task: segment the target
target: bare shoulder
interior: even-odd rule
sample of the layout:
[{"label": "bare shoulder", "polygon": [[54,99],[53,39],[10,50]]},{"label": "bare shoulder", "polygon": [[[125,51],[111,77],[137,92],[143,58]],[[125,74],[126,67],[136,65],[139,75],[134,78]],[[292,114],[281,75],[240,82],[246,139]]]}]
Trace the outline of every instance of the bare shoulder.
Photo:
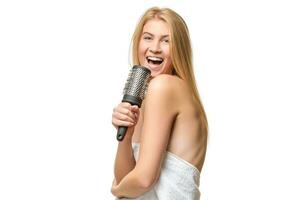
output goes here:
[{"label": "bare shoulder", "polygon": [[180,91],[180,89],[184,89],[186,86],[185,82],[183,80],[176,76],[167,74],[162,74],[153,78],[150,82],[148,88],[149,91],[154,91],[159,92],[163,94],[168,94],[168,92],[176,93],[176,91]]},{"label": "bare shoulder", "polygon": [[154,105],[157,109],[161,111],[165,110],[170,113],[171,113],[175,116],[178,111],[178,107],[181,102],[179,101],[180,97],[180,91],[182,91],[182,84],[184,84],[184,80],[183,82],[179,77],[172,75],[164,74],[160,74],[152,79],[149,83],[146,94],[144,106],[147,107],[145,106],[151,107],[151,113],[155,112],[154,111],[153,109]]},{"label": "bare shoulder", "polygon": [[153,78],[149,83],[145,98],[145,105],[160,107],[160,111],[164,108],[175,115],[179,112],[180,112],[180,108],[182,108],[182,104],[185,102],[187,97],[191,96],[188,92],[188,88],[185,82],[177,76],[165,74],[161,74]]}]

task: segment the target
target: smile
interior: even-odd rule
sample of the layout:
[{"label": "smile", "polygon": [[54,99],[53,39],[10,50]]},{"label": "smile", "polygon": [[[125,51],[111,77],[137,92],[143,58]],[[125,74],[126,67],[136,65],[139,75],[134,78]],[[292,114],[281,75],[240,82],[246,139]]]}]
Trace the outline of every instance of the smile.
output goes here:
[{"label": "smile", "polygon": [[160,65],[163,61],[163,58],[158,57],[154,56],[148,56],[146,57],[148,64]]}]

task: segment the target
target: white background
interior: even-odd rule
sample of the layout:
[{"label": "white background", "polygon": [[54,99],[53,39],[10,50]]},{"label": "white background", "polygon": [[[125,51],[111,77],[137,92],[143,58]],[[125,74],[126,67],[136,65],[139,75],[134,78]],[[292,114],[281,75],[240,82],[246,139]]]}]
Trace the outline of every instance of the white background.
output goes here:
[{"label": "white background", "polygon": [[105,4],[99,1],[69,1],[65,0],[39,1],[11,1],[0,2],[0,196],[1,200],[19,199],[44,200],[88,199],[113,200],[110,190],[113,177],[113,165],[117,142],[115,138],[116,132],[111,124],[112,109],[121,101],[123,88],[129,69],[129,51],[130,39],[139,18],[146,9],[155,5],[175,9],[185,20],[189,27],[193,46],[195,70],[200,93],[207,113],[210,127],[207,156],[201,176],[200,188],[203,200],[233,200],[300,199],[299,124],[300,103],[299,90],[300,45],[299,34],[300,7],[293,1],[260,0],[244,1],[234,0],[224,1],[218,0],[189,2],[185,1],[109,1]]}]

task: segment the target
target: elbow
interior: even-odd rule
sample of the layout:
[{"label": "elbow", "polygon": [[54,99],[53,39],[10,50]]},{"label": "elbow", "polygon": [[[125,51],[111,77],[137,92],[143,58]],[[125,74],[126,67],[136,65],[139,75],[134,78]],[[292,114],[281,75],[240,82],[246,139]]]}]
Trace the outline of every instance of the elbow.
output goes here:
[{"label": "elbow", "polygon": [[117,197],[117,195],[114,188],[112,186],[111,190],[111,194]]},{"label": "elbow", "polygon": [[156,183],[159,177],[160,172],[152,170],[149,170],[149,168],[136,168],[135,172],[135,176],[139,186],[141,186],[139,187],[145,191],[149,191]]},{"label": "elbow", "polygon": [[155,184],[156,183],[155,178],[154,178],[150,176],[139,176],[138,179],[139,184],[142,189],[146,191],[149,191]]},{"label": "elbow", "polygon": [[117,184],[116,179],[115,180],[114,178],[113,183],[111,187],[111,195],[112,193],[115,197],[116,195],[115,190],[116,192],[115,188]]},{"label": "elbow", "polygon": [[115,196],[114,188],[112,186],[111,189],[111,194]]},{"label": "elbow", "polygon": [[153,184],[151,181],[145,180],[139,180],[139,185],[143,190],[147,191],[151,189]]}]

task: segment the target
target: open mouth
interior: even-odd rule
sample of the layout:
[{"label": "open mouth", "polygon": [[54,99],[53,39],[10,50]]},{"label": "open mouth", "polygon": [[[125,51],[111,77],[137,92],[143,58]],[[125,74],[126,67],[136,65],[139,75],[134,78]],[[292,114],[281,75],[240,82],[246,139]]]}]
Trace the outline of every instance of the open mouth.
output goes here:
[{"label": "open mouth", "polygon": [[163,62],[163,58],[151,56],[148,56],[146,57],[148,64],[159,65]]}]

